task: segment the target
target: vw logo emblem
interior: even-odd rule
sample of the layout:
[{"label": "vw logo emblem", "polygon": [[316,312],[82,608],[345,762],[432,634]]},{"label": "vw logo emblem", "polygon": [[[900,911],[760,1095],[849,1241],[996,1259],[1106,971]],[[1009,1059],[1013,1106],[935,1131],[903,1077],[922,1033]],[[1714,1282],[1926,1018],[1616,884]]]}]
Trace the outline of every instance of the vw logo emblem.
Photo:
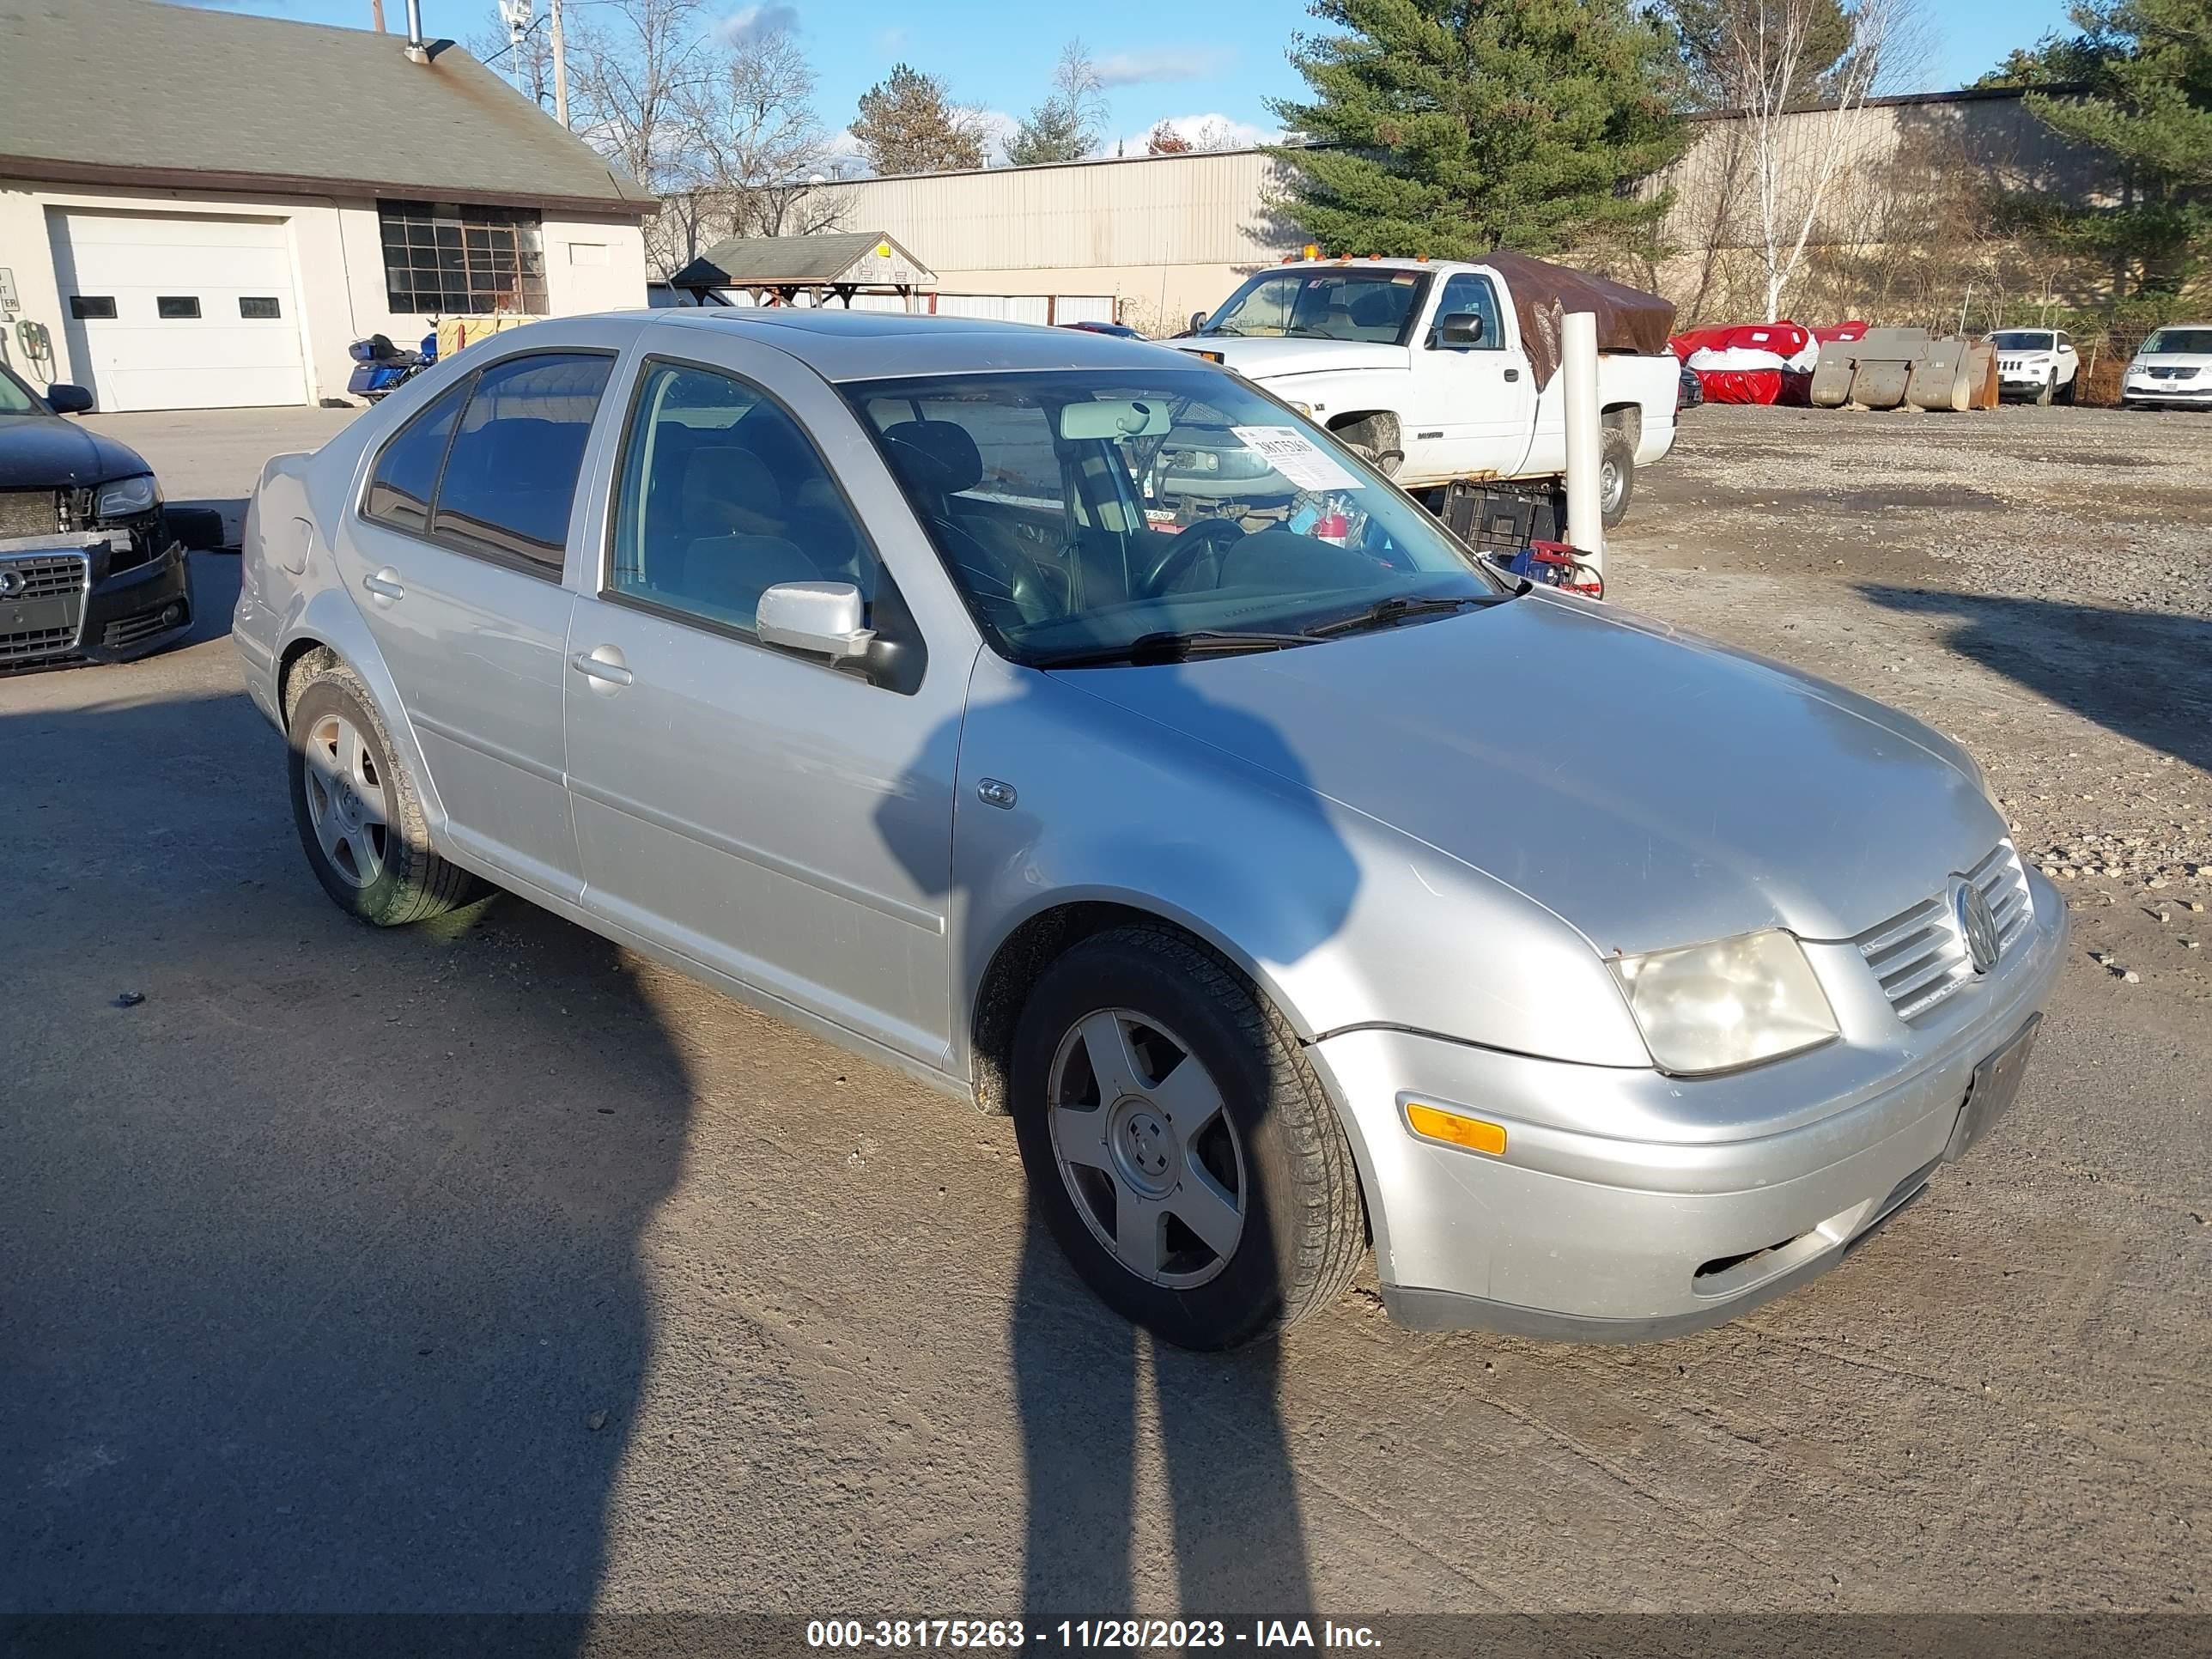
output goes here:
[{"label": "vw logo emblem", "polygon": [[2000,934],[1996,917],[1985,896],[1973,884],[1961,878],[1954,881],[1952,897],[1954,912],[1974,972],[1984,975],[1995,966],[2000,952]]},{"label": "vw logo emblem", "polygon": [[0,598],[12,598],[21,593],[26,586],[26,579],[19,570],[9,568],[0,568]]}]

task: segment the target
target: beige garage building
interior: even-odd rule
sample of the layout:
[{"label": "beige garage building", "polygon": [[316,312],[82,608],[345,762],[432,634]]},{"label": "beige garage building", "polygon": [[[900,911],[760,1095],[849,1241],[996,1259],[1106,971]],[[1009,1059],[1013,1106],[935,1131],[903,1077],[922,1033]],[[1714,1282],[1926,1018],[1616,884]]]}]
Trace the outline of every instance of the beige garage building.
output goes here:
[{"label": "beige garage building", "polygon": [[[83,383],[106,410],[304,404],[343,394],[351,341],[379,331],[412,344],[441,317],[568,314],[645,303],[642,222],[653,199],[493,73],[448,42],[431,42],[417,62],[399,35],[280,21],[140,0],[0,0],[5,91],[0,97],[0,358],[30,380]],[[116,65],[136,66],[135,78],[117,82]]]}]

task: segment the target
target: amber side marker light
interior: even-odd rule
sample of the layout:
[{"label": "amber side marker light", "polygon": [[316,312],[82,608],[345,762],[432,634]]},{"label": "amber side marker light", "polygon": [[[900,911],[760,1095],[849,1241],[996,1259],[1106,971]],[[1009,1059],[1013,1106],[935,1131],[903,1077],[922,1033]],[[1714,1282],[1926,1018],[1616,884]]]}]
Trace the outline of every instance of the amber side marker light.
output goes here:
[{"label": "amber side marker light", "polygon": [[1493,1156],[1504,1155],[1508,1137],[1503,1126],[1419,1103],[1408,1102],[1405,1109],[1408,1124],[1417,1134]]}]

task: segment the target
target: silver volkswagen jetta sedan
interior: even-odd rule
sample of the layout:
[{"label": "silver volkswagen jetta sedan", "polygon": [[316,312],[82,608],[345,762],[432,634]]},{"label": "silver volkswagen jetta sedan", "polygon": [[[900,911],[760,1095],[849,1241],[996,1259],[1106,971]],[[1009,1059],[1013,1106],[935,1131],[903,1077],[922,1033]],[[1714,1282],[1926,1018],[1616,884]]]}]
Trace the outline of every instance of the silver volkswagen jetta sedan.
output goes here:
[{"label": "silver volkswagen jetta sedan", "polygon": [[[308,861],[340,907],[379,925],[422,920],[495,885],[1015,1121],[1035,1202],[1085,1279],[1129,1318],[1193,1347],[1249,1341],[1330,1301],[1374,1248],[1385,1302],[1407,1323],[1601,1339],[1650,1339],[1720,1322],[1837,1262],[2007,1109],[2063,951],[2063,907],[2018,856],[1969,757],[1921,723],[1846,691],[1615,609],[1501,580],[1346,449],[1237,376],[1142,344],[1058,329],[788,310],[636,313],[542,324],[501,334],[437,366],[314,453],[273,459],[252,503],[234,634],[252,696],[289,739],[292,800]],[[1235,489],[1190,487],[1235,460]]]}]

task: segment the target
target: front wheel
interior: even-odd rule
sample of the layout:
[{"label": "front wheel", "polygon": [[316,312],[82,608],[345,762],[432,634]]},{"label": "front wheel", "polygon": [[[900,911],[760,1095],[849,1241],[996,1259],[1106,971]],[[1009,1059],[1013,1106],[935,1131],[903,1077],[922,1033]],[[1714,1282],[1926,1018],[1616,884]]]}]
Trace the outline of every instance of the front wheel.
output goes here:
[{"label": "front wheel", "polygon": [[1046,970],[1024,1007],[1017,1033],[1012,1082],[1017,1131],[1032,1199],[1075,1270],[1107,1304],[1165,1340],[1195,1350],[1228,1349],[1262,1337],[1334,1301],[1349,1284],[1365,1253],[1364,1214],[1356,1172],[1335,1112],[1285,1022],[1230,967],[1189,938],[1164,927],[1136,926],[1108,930],[1079,944]]},{"label": "front wheel", "polygon": [[1606,529],[1615,527],[1625,519],[1633,491],[1635,466],[1634,447],[1621,428],[1607,426],[1602,432],[1599,491],[1601,521]]}]

